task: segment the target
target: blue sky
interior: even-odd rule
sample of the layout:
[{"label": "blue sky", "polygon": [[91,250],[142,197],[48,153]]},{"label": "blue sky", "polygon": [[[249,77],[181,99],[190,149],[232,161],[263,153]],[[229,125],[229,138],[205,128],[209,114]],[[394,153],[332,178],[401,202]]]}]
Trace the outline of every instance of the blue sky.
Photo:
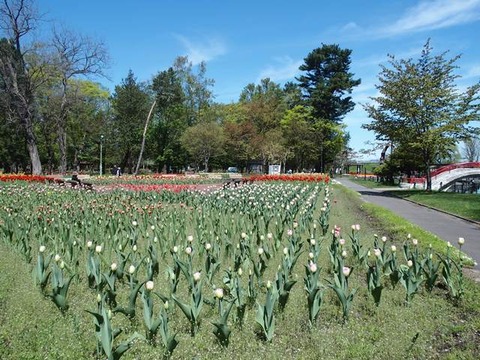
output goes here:
[{"label": "blue sky", "polygon": [[131,68],[139,81],[148,81],[155,75],[171,66],[176,57],[187,55],[194,65],[204,60],[207,65],[207,76],[215,81],[213,89],[216,101],[226,103],[237,101],[241,91],[248,83],[259,83],[260,79],[267,77],[282,85],[298,76],[298,68],[310,51],[325,44],[334,44],[353,50],[351,70],[363,83],[353,91],[353,99],[358,105],[343,119],[351,136],[350,146],[357,150],[367,147],[366,142],[374,140],[374,134],[360,128],[369,120],[361,105],[376,95],[375,85],[381,64],[386,64],[388,53],[400,58],[417,58],[424,44],[429,38],[436,54],[449,50],[448,58],[460,54],[458,74],[462,76],[457,83],[460,90],[480,80],[480,0],[343,0],[331,1],[309,0],[300,1],[264,0],[83,0],[38,0],[36,4],[45,17],[65,26],[69,29],[103,41],[108,48],[111,59],[111,66],[107,73],[112,80],[96,79],[110,89],[119,84]]}]

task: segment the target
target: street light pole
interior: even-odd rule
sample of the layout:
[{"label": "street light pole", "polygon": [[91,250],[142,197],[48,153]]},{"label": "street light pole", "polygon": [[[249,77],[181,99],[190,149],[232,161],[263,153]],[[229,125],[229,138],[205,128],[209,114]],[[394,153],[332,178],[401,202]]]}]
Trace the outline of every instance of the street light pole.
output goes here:
[{"label": "street light pole", "polygon": [[103,141],[104,137],[105,136],[101,135],[100,142],[100,162],[99,171],[101,177],[103,174]]}]

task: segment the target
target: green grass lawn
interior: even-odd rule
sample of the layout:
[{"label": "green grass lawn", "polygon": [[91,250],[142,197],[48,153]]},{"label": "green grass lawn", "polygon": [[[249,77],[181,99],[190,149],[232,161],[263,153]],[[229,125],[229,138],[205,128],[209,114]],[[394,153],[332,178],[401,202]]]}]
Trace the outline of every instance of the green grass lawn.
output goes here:
[{"label": "green grass lawn", "polygon": [[480,195],[476,194],[466,194],[442,192],[427,192],[419,190],[403,190],[401,191],[392,191],[392,194],[404,198],[439,209],[476,221],[480,221]]},{"label": "green grass lawn", "polygon": [[389,188],[394,187],[399,185],[389,184],[388,184],[381,182],[376,181],[376,177],[365,177],[360,175],[356,177],[354,176],[349,176],[348,179],[349,180],[358,184],[364,186],[368,188]]}]

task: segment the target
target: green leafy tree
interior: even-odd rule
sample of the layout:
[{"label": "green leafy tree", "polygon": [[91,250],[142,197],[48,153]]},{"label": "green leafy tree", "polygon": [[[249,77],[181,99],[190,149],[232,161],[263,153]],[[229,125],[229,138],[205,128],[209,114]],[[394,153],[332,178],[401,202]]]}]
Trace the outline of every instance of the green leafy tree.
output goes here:
[{"label": "green leafy tree", "polygon": [[170,171],[185,164],[186,154],[180,143],[180,138],[182,134],[188,126],[185,105],[184,107],[185,94],[183,90],[181,81],[174,69],[172,67],[167,70],[161,72],[154,77],[152,84],[152,89],[156,97],[155,117],[153,121],[151,134],[156,156],[155,160],[158,165],[159,170]]},{"label": "green leafy tree", "polygon": [[375,102],[364,106],[373,122],[363,125],[364,128],[375,132],[377,140],[392,142],[402,149],[407,149],[412,154],[421,158],[421,166],[420,170],[426,174],[427,182],[427,189],[431,190],[431,179],[430,172],[431,166],[435,164],[437,159],[445,157],[460,139],[466,138],[477,131],[468,124],[479,117],[479,96],[480,84],[475,84],[461,93],[454,82],[459,76],[454,73],[459,55],[447,60],[446,52],[433,56],[431,44],[427,41],[419,58],[397,60],[394,56],[390,56],[389,66],[381,66],[379,77],[380,84],[376,86],[381,95],[370,98]]},{"label": "green leafy tree", "polygon": [[171,171],[179,170],[185,166],[188,155],[180,140],[183,133],[187,128],[199,123],[204,118],[213,114],[210,110],[212,103],[212,95],[210,88],[213,84],[213,80],[206,78],[206,66],[204,62],[194,67],[187,57],[178,57],[174,62],[173,66],[155,76],[152,83],[152,88],[156,97],[155,117],[153,122],[151,135],[156,146],[156,161],[160,169],[170,172]]},{"label": "green leafy tree", "polygon": [[257,133],[264,134],[268,131],[279,127],[281,118],[283,115],[285,108],[283,100],[284,94],[279,85],[267,78],[261,80],[260,84],[256,85],[251,83],[246,86],[241,93],[239,102],[245,107],[247,117],[252,121],[256,128]]},{"label": "green leafy tree", "polygon": [[316,168],[322,171],[333,162],[338,153],[343,150],[343,146],[333,146],[342,143],[343,132],[333,125],[340,125],[345,115],[353,109],[355,105],[350,95],[354,87],[360,84],[360,79],[354,79],[354,74],[350,72],[351,56],[351,49],[341,49],[337,44],[329,45],[324,44],[319,48],[315,49],[307,55],[299,69],[305,73],[297,78],[299,86],[302,90],[305,105],[313,108],[313,117],[318,125],[316,130],[322,133],[317,138],[319,152]]},{"label": "green leafy tree", "polygon": [[203,163],[205,171],[208,171],[209,162],[212,158],[220,156],[223,152],[224,140],[223,128],[215,122],[203,122],[186,129],[181,138],[181,142],[196,164]]},{"label": "green leafy tree", "polygon": [[232,104],[224,105],[224,112],[223,125],[225,137],[225,165],[228,166],[235,165],[248,170],[248,163],[256,157],[256,152],[254,144],[254,140],[257,135],[255,127],[251,119],[247,117],[246,109],[241,103],[236,103]]},{"label": "green leafy tree", "polygon": [[[75,170],[91,170],[99,163],[99,140],[102,135],[109,135],[108,129],[110,124],[108,123],[110,110],[110,92],[98,83],[88,80],[71,80],[70,89],[76,94],[71,99],[67,122],[67,130],[69,135],[68,158],[68,162],[73,164]],[[110,148],[106,147],[103,155],[105,160],[113,161],[112,157],[113,153]],[[110,135],[107,139],[111,139]]]},{"label": "green leafy tree", "polygon": [[284,84],[283,93],[283,101],[285,105],[286,109],[291,109],[296,106],[304,104],[304,102],[302,96],[302,91],[299,85],[293,82],[288,82]]},{"label": "green leafy tree", "polygon": [[287,147],[281,128],[276,128],[269,131],[261,137],[260,152],[263,161],[265,165],[274,164],[280,164],[282,169],[285,169],[285,165],[290,152]]},{"label": "green leafy tree", "polygon": [[120,85],[116,86],[111,101],[113,113],[113,127],[116,131],[110,135],[116,151],[117,157],[116,161],[124,171],[132,170],[139,154],[144,124],[147,117],[151,101],[145,85],[138,83],[131,69]]},{"label": "green leafy tree", "polygon": [[282,129],[286,148],[290,150],[290,157],[293,161],[291,166],[298,171],[309,168],[314,163],[317,151],[316,152],[317,146],[315,136],[313,110],[311,107],[307,107],[298,105],[292,109],[287,111],[281,122]]},{"label": "green leafy tree", "polygon": [[210,89],[214,84],[213,80],[206,77],[206,63],[202,62],[194,68],[192,64],[186,56],[180,56],[175,59],[173,66],[173,70],[175,71],[177,78],[180,82],[184,95],[183,103],[187,120],[189,126],[196,124],[199,120],[199,116],[200,112],[212,104],[213,95]]},{"label": "green leafy tree", "polygon": [[25,169],[29,162],[28,153],[25,144],[25,138],[23,134],[23,129],[19,126],[18,122],[12,120],[8,115],[8,110],[5,106],[5,102],[0,99],[0,169],[6,172],[16,172],[22,169]]}]

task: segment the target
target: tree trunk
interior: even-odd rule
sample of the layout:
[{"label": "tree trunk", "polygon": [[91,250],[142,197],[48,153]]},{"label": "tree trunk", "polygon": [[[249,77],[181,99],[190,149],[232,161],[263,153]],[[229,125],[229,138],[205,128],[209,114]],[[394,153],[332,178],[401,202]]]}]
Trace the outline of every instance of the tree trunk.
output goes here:
[{"label": "tree trunk", "polygon": [[154,108],[156,104],[156,100],[155,100],[152,105],[148,115],[146,121],[143,133],[142,142],[141,148],[139,156],[135,170],[134,175],[137,175],[139,169],[143,154],[145,145],[146,135],[147,130],[150,118]]},{"label": "tree trunk", "polygon": [[426,174],[427,184],[426,189],[427,191],[431,191],[432,185],[432,180],[431,175],[430,166],[427,166],[426,170]]},{"label": "tree trunk", "polygon": [[59,167],[59,171],[62,175],[66,174],[67,168],[67,142],[66,140],[67,136],[66,131],[62,125],[64,124],[62,122],[58,127],[58,143],[60,156],[59,160],[60,162]]},{"label": "tree trunk", "polygon": [[40,175],[42,172],[42,167],[37,146],[35,137],[32,130],[30,125],[30,127],[27,127],[27,147],[29,154],[31,162],[32,168],[32,174],[35,175]]},{"label": "tree trunk", "polygon": [[65,77],[62,81],[62,97],[59,111],[59,115],[57,121],[57,129],[58,141],[60,156],[60,163],[59,170],[61,174],[65,174],[67,170],[67,133],[66,129],[67,117],[67,80]]},{"label": "tree trunk", "polygon": [[[25,131],[26,142],[32,167],[31,171],[33,175],[40,175],[42,172],[42,168],[41,161],[39,155],[36,138],[33,129],[33,114],[30,109],[30,105],[27,101],[26,97],[18,96],[19,92],[16,92],[17,98],[20,100],[17,105],[16,111],[20,120],[20,122]],[[17,90],[16,83],[14,89]]]}]

